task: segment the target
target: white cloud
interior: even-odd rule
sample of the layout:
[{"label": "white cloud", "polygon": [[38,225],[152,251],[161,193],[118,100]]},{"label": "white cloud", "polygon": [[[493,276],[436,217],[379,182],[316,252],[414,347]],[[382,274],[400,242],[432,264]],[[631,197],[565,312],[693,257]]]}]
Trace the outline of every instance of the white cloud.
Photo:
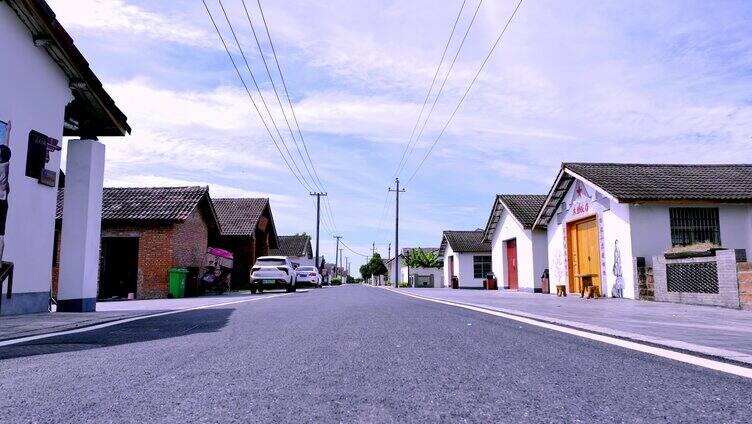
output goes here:
[{"label": "white cloud", "polygon": [[213,46],[215,39],[204,28],[193,25],[186,19],[174,14],[169,16],[149,11],[121,0],[48,0],[60,21],[68,28],[87,30],[116,32],[133,36],[144,36],[164,41],[175,42],[198,46]]}]

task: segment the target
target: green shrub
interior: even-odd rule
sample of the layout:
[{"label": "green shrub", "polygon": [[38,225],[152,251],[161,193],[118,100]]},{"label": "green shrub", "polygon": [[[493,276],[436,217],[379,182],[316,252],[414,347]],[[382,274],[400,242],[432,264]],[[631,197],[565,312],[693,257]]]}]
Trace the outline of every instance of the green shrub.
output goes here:
[{"label": "green shrub", "polygon": [[342,284],[342,280],[341,277],[333,277],[331,281],[331,285],[336,286],[340,285]]},{"label": "green shrub", "polygon": [[410,285],[406,282],[400,282],[399,285],[400,288],[408,288],[409,286]]}]

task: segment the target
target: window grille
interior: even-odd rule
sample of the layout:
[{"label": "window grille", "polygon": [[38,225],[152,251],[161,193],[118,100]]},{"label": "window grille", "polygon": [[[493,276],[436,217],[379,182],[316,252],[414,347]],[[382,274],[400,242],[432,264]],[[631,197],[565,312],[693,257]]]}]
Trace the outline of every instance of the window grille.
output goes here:
[{"label": "window grille", "polygon": [[682,245],[690,245],[694,243],[710,242],[719,245],[721,245],[719,217],[718,208],[669,208],[672,244],[673,246]]},{"label": "window grille", "polygon": [[491,264],[492,258],[491,256],[474,256],[474,278],[486,278],[486,275],[492,272],[492,268]]},{"label": "window grille", "polygon": [[698,293],[719,294],[719,286],[716,262],[695,262],[693,263],[687,263],[667,264],[666,268],[667,274],[667,288],[668,292]]}]

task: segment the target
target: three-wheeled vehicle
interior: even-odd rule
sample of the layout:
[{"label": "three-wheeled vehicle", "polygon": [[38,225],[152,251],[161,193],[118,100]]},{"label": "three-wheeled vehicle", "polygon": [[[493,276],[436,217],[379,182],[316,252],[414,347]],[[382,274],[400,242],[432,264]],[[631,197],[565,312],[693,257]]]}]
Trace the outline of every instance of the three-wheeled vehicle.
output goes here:
[{"label": "three-wheeled vehicle", "polygon": [[222,294],[230,289],[231,285],[231,280],[230,276],[233,268],[233,254],[227,250],[211,247],[209,247],[205,255],[204,264],[199,281],[200,293],[212,292]]}]

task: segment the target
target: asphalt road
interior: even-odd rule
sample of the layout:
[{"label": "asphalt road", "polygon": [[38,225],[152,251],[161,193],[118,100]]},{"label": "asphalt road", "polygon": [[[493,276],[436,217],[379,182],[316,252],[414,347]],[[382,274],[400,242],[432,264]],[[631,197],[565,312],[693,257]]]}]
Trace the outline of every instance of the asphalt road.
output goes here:
[{"label": "asphalt road", "polygon": [[349,286],[297,293],[276,298],[143,320],[89,332],[46,339],[23,345],[0,348],[0,422],[415,422],[752,422],[750,380],[458,308],[418,300],[373,288]]}]

